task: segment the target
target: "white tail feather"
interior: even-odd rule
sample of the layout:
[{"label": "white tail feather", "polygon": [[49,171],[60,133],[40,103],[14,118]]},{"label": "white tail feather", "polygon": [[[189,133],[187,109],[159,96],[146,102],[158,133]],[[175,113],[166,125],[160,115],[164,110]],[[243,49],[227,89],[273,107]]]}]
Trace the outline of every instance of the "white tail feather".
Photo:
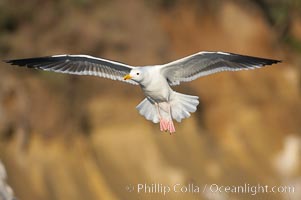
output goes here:
[{"label": "white tail feather", "polygon": [[181,122],[182,119],[190,117],[190,113],[192,113],[196,111],[197,109],[197,105],[199,104],[198,97],[174,92],[172,95],[170,103],[171,107],[171,112],[173,120],[174,118],[177,122]]},{"label": "white tail feather", "polygon": [[[170,97],[170,101],[169,102],[165,102],[159,103],[159,111],[162,119],[170,120],[172,118],[176,120],[177,122],[181,122],[182,119],[190,117],[190,113],[191,113],[195,112],[199,103],[198,98],[197,96],[194,96],[173,92]],[[151,121],[154,123],[158,123],[160,120],[160,115],[159,117],[158,111],[154,102],[153,102],[147,98],[146,98],[136,107],[140,114],[146,118],[146,119]],[[171,115],[170,117],[169,111],[169,107],[171,110]]]},{"label": "white tail feather", "polygon": [[155,106],[148,98],[145,98],[136,108],[142,116],[143,116],[148,120],[152,121],[153,123],[157,123],[159,122],[159,118],[156,107]]}]

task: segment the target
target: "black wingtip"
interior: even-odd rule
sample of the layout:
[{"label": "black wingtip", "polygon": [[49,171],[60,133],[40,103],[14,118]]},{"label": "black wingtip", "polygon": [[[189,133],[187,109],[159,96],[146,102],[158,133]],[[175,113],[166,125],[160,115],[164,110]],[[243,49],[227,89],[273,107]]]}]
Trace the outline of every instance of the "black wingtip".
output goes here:
[{"label": "black wingtip", "polygon": [[284,61],[281,60],[271,60],[275,62],[273,63],[280,63]]},{"label": "black wingtip", "polygon": [[28,65],[39,61],[40,61],[41,58],[26,58],[22,59],[17,59],[3,60],[3,62],[10,63],[8,64],[20,66],[23,67],[21,66],[26,66],[31,67]]},{"label": "black wingtip", "polygon": [[270,65],[280,63],[283,61],[281,60],[276,60],[270,59],[266,59],[267,61],[267,63],[265,64]]},{"label": "black wingtip", "polygon": [[261,64],[266,65],[270,65],[280,63],[283,61],[281,60],[277,60],[268,58],[264,58],[255,56],[243,55],[234,53],[226,52],[224,52],[229,54],[235,56],[238,58],[241,57],[241,59],[245,59],[245,61],[259,61]]},{"label": "black wingtip", "polygon": [[19,65],[18,62],[18,60],[10,59],[12,60],[2,60],[3,62],[13,65]]},{"label": "black wingtip", "polygon": [[272,64],[282,63],[284,61],[280,60],[271,60],[269,64],[268,62],[268,65],[274,65]]},{"label": "black wingtip", "polygon": [[3,62],[13,65],[19,65],[19,61],[21,60],[15,59],[11,59],[7,60],[2,60]]}]

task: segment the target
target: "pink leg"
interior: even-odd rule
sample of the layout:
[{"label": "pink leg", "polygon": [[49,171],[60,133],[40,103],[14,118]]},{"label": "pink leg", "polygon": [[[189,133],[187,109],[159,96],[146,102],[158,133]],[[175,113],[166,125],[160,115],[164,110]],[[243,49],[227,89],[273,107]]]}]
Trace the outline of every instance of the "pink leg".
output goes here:
[{"label": "pink leg", "polygon": [[170,133],[171,134],[175,132],[175,128],[172,118],[171,113],[171,109],[170,104],[168,109],[169,115],[169,119],[166,119],[168,120],[162,118],[161,115],[159,105],[160,104],[156,103],[157,111],[159,116],[160,126],[160,131],[169,131]]},{"label": "pink leg", "polygon": [[163,131],[167,131],[168,129],[168,123],[165,119],[161,119],[160,121],[160,125],[162,122]]},{"label": "pink leg", "polygon": [[167,125],[165,120],[163,119],[162,119],[159,107],[159,104],[157,103],[155,104],[156,106],[159,117],[160,125],[160,131],[166,131],[167,129]]},{"label": "pink leg", "polygon": [[168,129],[170,133],[171,134],[175,132],[176,132],[175,129],[174,124],[172,118],[171,112],[171,108],[169,104],[169,113],[170,119],[168,123]]},{"label": "pink leg", "polygon": [[169,131],[170,129],[170,134],[174,133],[175,132],[176,132],[174,124],[172,120],[170,122],[170,127]]},{"label": "pink leg", "polygon": [[161,119],[160,120],[160,131],[164,131],[164,127]]},{"label": "pink leg", "polygon": [[163,131],[164,129],[164,127],[162,121],[161,115],[159,110],[159,106],[158,103],[155,103],[156,109],[157,107],[157,112],[159,116],[160,127],[160,131]]},{"label": "pink leg", "polygon": [[167,129],[169,132],[170,128],[170,121],[167,121]]}]

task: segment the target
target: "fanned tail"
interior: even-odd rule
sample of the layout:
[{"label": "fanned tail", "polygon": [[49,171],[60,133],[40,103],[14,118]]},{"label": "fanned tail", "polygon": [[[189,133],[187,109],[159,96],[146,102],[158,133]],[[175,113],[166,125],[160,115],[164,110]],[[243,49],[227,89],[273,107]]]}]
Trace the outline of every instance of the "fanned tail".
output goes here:
[{"label": "fanned tail", "polygon": [[192,113],[196,111],[199,103],[199,97],[190,95],[182,94],[177,92],[173,92],[170,102],[171,106],[171,110],[172,118],[176,120],[177,122],[181,122],[182,119],[190,117],[190,113]]},{"label": "fanned tail", "polygon": [[181,122],[182,119],[190,117],[190,113],[195,112],[199,103],[197,96],[194,96],[173,92],[170,97],[170,102],[162,102],[157,104],[149,98],[146,98],[136,107],[140,114],[146,118],[154,123],[160,122],[160,127],[161,131],[168,131],[171,133],[175,132],[174,125],[172,119],[174,119],[178,122]]},{"label": "fanned tail", "polygon": [[156,108],[153,102],[151,102],[151,100],[147,98],[145,98],[136,108],[142,116],[143,116],[148,120],[152,121],[154,123],[158,123],[159,121],[159,116]]}]

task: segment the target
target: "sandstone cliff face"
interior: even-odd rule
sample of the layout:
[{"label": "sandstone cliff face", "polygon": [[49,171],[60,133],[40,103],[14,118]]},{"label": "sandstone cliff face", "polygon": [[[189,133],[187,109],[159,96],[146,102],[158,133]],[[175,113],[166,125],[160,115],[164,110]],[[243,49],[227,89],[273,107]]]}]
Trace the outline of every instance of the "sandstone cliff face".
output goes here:
[{"label": "sandstone cliff face", "polygon": [[[177,131],[175,135],[161,133],[157,124],[153,124],[139,115],[135,107],[144,97],[139,87],[93,77],[81,77],[28,70],[0,64],[0,156],[7,170],[9,183],[18,199],[74,199],[166,199],[253,199],[254,195],[246,194],[202,192],[169,193],[164,196],[160,193],[150,194],[126,191],[128,187],[156,183],[171,186],[176,184],[202,186],[213,184],[228,185],[291,185],[300,189],[293,193],[279,193],[257,194],[256,199],[299,199],[301,186],[300,153],[301,114],[300,87],[300,51],[283,40],[279,27],[269,24],[264,13],[257,4],[247,1],[226,1],[219,3],[212,1],[158,1],[150,2],[134,0],[126,1],[115,0],[96,3],[81,1],[71,2],[65,1],[55,4],[49,1],[31,1],[22,6],[13,1],[1,3],[0,7],[3,12],[1,17],[0,48],[1,58],[29,57],[56,54],[88,54],[116,60],[134,65],[165,63],[202,50],[225,51],[284,60],[281,64],[257,70],[231,73],[222,73],[202,78],[174,89],[181,92],[201,96],[198,111],[180,124],[176,124]],[[290,11],[295,17],[290,26],[287,34],[295,40],[300,40],[301,17],[296,7]]]}]

